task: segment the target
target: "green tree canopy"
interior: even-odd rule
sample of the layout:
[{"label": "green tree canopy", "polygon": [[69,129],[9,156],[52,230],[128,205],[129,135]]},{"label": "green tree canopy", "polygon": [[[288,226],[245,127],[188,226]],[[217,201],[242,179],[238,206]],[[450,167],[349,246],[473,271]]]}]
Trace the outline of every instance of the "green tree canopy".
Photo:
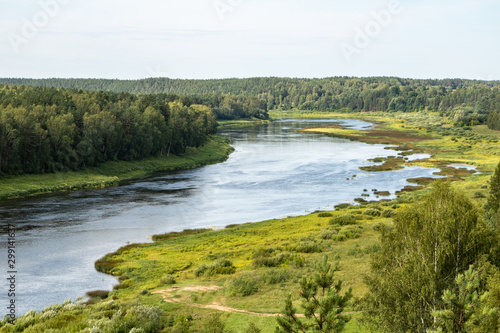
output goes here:
[{"label": "green tree canopy", "polygon": [[384,230],[382,234],[382,250],[374,255],[371,265],[371,274],[365,279],[370,289],[365,299],[367,310],[365,314],[368,322],[384,332],[424,332],[428,329],[436,328],[436,318],[430,313],[443,307],[442,293],[452,287],[456,276],[468,269],[470,265],[478,263],[489,251],[492,239],[491,234],[486,227],[473,203],[468,198],[452,189],[448,182],[435,182],[434,190],[421,202],[406,208],[395,217],[393,231]]}]

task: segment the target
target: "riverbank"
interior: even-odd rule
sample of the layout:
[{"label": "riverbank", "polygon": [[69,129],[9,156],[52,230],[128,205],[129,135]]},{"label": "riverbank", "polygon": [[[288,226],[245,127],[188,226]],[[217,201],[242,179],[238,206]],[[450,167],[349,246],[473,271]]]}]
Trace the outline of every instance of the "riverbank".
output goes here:
[{"label": "riverbank", "polygon": [[37,175],[25,175],[0,178],[0,199],[18,197],[62,191],[67,191],[88,188],[101,188],[118,185],[125,182],[149,177],[159,173],[185,170],[225,161],[233,150],[226,139],[220,136],[211,136],[209,141],[200,148],[190,148],[181,156],[174,155],[150,158],[131,162],[126,161],[108,162],[96,167],[89,167],[79,171]]},{"label": "riverbank", "polygon": [[[339,208],[335,211],[229,227],[219,231],[206,230],[158,236],[155,243],[129,245],[107,255],[95,264],[99,270],[120,277],[121,283],[109,293],[95,293],[107,299],[102,303],[96,296],[84,310],[72,306],[72,310],[58,308],[45,310],[33,316],[33,321],[48,328],[71,317],[63,330],[78,327],[81,331],[97,320],[103,325],[109,323],[121,307],[136,304],[143,306],[156,306],[163,311],[162,322],[174,326],[186,321],[196,330],[209,324],[210,314],[219,313],[228,328],[236,332],[246,332],[252,322],[263,332],[273,332],[276,325],[275,316],[283,309],[285,296],[290,292],[297,301],[298,281],[304,275],[309,275],[323,252],[329,253],[332,262],[340,262],[341,269],[335,276],[344,280],[344,288],[353,287],[355,296],[360,297],[367,291],[362,278],[369,270],[370,254],[379,250],[379,236],[382,225],[391,226],[391,216],[408,203],[416,201],[423,191],[402,194],[399,199]],[[455,186],[471,196],[479,208],[483,205],[488,192],[489,166],[498,163],[500,148],[495,132],[488,132],[482,127],[467,129],[453,128],[443,120],[438,124],[433,114],[416,118],[415,114],[393,116],[375,113],[358,117],[376,123],[377,127],[368,131],[354,131],[339,127],[314,128],[309,131],[358,140],[389,140],[396,146],[412,145],[411,152],[429,153],[432,158],[410,161],[395,158],[383,161],[388,169],[413,165],[439,166],[444,174],[456,179]],[[347,332],[364,332],[358,321],[361,314],[354,304],[347,310],[353,317],[347,328]],[[478,166],[483,173],[479,174],[460,168],[450,167],[450,162]],[[418,179],[415,183],[428,184],[430,180]],[[347,118],[344,113],[337,118]]]},{"label": "riverbank", "polygon": [[245,119],[231,120],[218,120],[219,128],[226,128],[241,127],[254,125],[267,124],[272,120],[267,119],[269,120],[258,119],[255,118],[250,120]]}]

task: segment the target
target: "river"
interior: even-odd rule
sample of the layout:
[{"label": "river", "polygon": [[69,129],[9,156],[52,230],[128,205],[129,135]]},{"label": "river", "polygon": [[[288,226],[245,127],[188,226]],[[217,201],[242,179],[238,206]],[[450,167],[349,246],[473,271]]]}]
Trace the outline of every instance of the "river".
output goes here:
[{"label": "river", "polygon": [[[221,134],[231,139],[235,151],[226,162],[187,171],[164,175],[111,188],[96,190],[81,190],[68,193],[52,194],[0,202],[1,225],[12,224],[17,228],[16,241],[17,253],[16,300],[18,315],[30,309],[40,310],[50,304],[62,303],[66,299],[73,299],[89,290],[110,289],[117,283],[115,278],[94,271],[94,262],[105,254],[129,243],[150,241],[150,235],[191,228],[208,227],[222,227],[229,224],[252,222],[328,209],[339,203],[351,202],[367,190],[371,193],[373,189],[394,193],[409,184],[405,179],[419,177],[430,177],[437,170],[411,166],[402,170],[383,172],[366,172],[359,170],[360,166],[373,165],[368,159],[399,154],[383,145],[372,145],[316,134],[296,132],[296,129],[339,122],[348,127],[360,129],[367,128],[370,124],[355,120],[292,119],[276,120],[269,124],[222,130]],[[1,245],[5,252],[0,289],[2,309],[7,305],[7,236],[2,229]]]}]

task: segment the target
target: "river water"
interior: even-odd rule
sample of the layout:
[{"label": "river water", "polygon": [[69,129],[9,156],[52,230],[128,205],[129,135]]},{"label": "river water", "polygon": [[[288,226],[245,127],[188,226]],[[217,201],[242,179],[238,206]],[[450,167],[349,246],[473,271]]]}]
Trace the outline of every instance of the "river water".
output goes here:
[{"label": "river water", "polygon": [[[32,309],[40,310],[50,304],[62,303],[66,299],[73,299],[89,290],[110,289],[117,283],[115,278],[94,271],[94,262],[105,254],[129,243],[150,241],[150,235],[191,228],[217,227],[308,213],[317,210],[333,209],[334,205],[358,199],[366,188],[371,193],[373,189],[394,193],[408,184],[406,178],[429,177],[437,170],[413,167],[387,172],[366,172],[359,170],[360,166],[373,165],[368,159],[399,154],[383,145],[373,145],[315,134],[297,132],[296,129],[339,122],[348,127],[360,129],[367,128],[370,124],[354,120],[281,119],[269,124],[222,130],[221,134],[231,139],[235,151],[226,162],[197,169],[160,176],[112,188],[97,190],[83,190],[0,202],[0,213],[3,227],[9,223],[16,225],[17,268],[16,293],[17,315]],[[6,233],[2,230],[1,239],[4,261],[0,264],[4,283],[0,283],[1,306],[4,310],[8,304]]]}]

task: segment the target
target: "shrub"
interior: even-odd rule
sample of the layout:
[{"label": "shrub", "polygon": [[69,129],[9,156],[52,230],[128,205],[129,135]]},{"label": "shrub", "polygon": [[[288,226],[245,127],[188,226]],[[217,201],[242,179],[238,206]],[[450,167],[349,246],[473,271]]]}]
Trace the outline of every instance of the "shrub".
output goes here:
[{"label": "shrub", "polygon": [[230,282],[229,290],[232,296],[237,296],[244,296],[243,297],[252,295],[258,292],[258,284],[253,276],[248,275],[246,276],[242,276],[236,278]]},{"label": "shrub", "polygon": [[363,252],[367,254],[374,253],[375,253],[381,250],[381,245],[379,244],[373,244],[368,246],[363,249]]},{"label": "shrub", "polygon": [[101,290],[97,290],[93,291],[90,291],[86,293],[86,295],[92,298],[96,298],[105,299],[109,296],[109,291]]},{"label": "shrub", "polygon": [[381,215],[381,212],[378,210],[373,208],[369,208],[364,210],[363,214],[366,215],[374,217],[377,217]]},{"label": "shrub", "polygon": [[477,199],[482,198],[486,198],[486,195],[483,193],[479,191],[476,191],[473,196],[473,197]]},{"label": "shrub", "polygon": [[334,215],[328,212],[322,212],[318,214],[318,217],[331,217]]},{"label": "shrub", "polygon": [[235,273],[236,269],[231,261],[224,259],[220,259],[208,265],[203,264],[198,267],[194,272],[196,276],[200,277],[201,276],[212,276],[218,274],[228,275]]},{"label": "shrub", "polygon": [[334,206],[335,209],[338,210],[347,208],[351,206],[349,203],[342,203],[344,204],[339,204]]},{"label": "shrub", "polygon": [[387,218],[388,218],[395,216],[397,214],[395,210],[391,209],[386,209],[382,212],[381,216]]},{"label": "shrub", "polygon": [[314,253],[321,252],[322,250],[319,244],[316,243],[311,241],[305,241],[307,242],[302,242],[297,245],[295,249],[296,252],[303,253]]},{"label": "shrub", "polygon": [[341,242],[346,240],[347,239],[345,235],[346,234],[339,234],[333,238],[331,239],[334,240]]},{"label": "shrub", "polygon": [[346,239],[356,239],[360,237],[363,229],[361,226],[344,226],[340,231],[338,236],[344,235]]},{"label": "shrub", "polygon": [[332,218],[329,222],[329,224],[334,225],[342,225],[340,226],[355,224],[356,222],[356,218],[354,215],[350,214],[344,214]]},{"label": "shrub", "polygon": [[285,282],[290,279],[291,275],[289,271],[288,270],[280,269],[272,269],[267,271],[262,275],[262,277],[263,281],[267,284],[272,285],[281,283]]},{"label": "shrub", "polygon": [[332,237],[338,234],[338,230],[333,229],[329,229],[327,228],[325,229],[324,229],[320,232],[319,237],[322,239],[332,239]]},{"label": "shrub", "polygon": [[255,251],[253,255],[253,263],[255,267],[278,267],[282,265],[289,264],[293,264],[297,267],[303,267],[304,263],[304,258],[300,255],[287,252],[277,252],[273,248],[267,249],[262,248]]},{"label": "shrub", "polygon": [[167,284],[172,285],[176,283],[176,280],[174,276],[172,275],[167,275],[163,277],[162,276],[161,283],[163,284]]}]

